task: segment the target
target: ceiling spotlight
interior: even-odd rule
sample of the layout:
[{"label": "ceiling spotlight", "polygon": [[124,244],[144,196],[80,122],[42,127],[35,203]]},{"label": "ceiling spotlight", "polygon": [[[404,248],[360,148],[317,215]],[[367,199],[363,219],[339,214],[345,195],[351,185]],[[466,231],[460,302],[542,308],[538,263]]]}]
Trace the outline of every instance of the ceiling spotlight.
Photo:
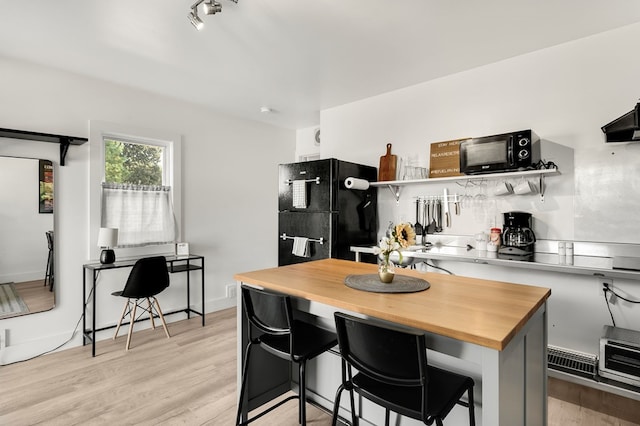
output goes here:
[{"label": "ceiling spotlight", "polygon": [[204,22],[198,17],[197,10],[196,8],[193,8],[191,12],[188,14],[188,18],[193,26],[199,31],[200,30],[204,27]]},{"label": "ceiling spotlight", "polygon": [[[198,15],[198,6],[203,5],[203,10],[205,14],[209,15],[213,15],[222,11],[222,7],[221,3],[215,0],[197,0],[191,7],[191,11],[188,15],[188,18],[193,26],[198,30],[202,30],[204,23]],[[239,0],[228,0],[237,4]]]},{"label": "ceiling spotlight", "polygon": [[222,7],[220,3],[214,0],[205,0],[204,3],[203,9],[206,15],[213,15],[222,11]]}]

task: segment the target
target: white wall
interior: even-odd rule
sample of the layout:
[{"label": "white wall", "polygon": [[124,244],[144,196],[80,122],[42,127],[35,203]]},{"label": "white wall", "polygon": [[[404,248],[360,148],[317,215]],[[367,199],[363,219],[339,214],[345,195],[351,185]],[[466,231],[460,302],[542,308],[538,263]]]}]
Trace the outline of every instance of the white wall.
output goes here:
[{"label": "white wall", "polygon": [[[225,285],[234,284],[233,273],[277,265],[277,164],[291,162],[295,146],[295,131],[281,129],[255,122],[232,118],[201,107],[31,64],[0,58],[0,127],[41,132],[87,137],[89,120],[94,119],[141,128],[156,129],[182,135],[183,206],[184,240],[190,242],[190,251],[206,256],[206,287],[207,311],[233,305],[235,300],[225,299]],[[70,337],[82,313],[82,265],[90,261],[87,250],[89,225],[88,206],[89,144],[70,147],[64,168],[59,166],[58,145],[0,138],[0,155],[16,155],[50,159],[56,163],[56,234],[57,262],[56,277],[57,307],[49,312],[2,320],[0,328],[9,329],[9,348],[0,352],[0,362],[7,362],[54,347]],[[110,292],[121,288],[125,277],[118,273],[101,274],[99,285],[99,324],[114,323],[120,313],[122,301],[110,296]],[[174,274],[171,290],[161,302],[166,311],[183,303],[183,277]],[[73,344],[81,342],[77,334]]]},{"label": "white wall", "polygon": [[[429,144],[445,140],[494,134],[531,128],[539,134],[544,141],[569,148],[561,155],[546,157],[559,165],[561,174],[547,179],[548,191],[543,204],[537,196],[488,199],[480,209],[466,203],[461,216],[453,218],[454,226],[445,233],[468,235],[487,229],[493,223],[502,225],[500,213],[512,210],[530,211],[534,216],[534,229],[539,238],[640,243],[640,222],[634,218],[640,202],[637,190],[640,183],[640,143],[606,144],[600,127],[632,109],[639,98],[637,78],[640,73],[640,57],[633,55],[640,37],[640,23],[631,26],[363,100],[321,112],[322,158],[330,157],[377,166],[388,142],[393,143],[393,152],[401,158],[418,154],[422,166],[428,166]],[[551,287],[549,326],[551,344],[596,354],[602,325],[610,323],[600,284],[595,278],[547,273],[524,273],[502,268],[449,262],[442,262],[455,273]],[[444,185],[403,187],[399,206],[384,187],[379,189],[381,230],[390,221],[415,220],[415,195],[441,195]],[[639,309],[625,302],[612,307],[619,326],[637,329],[640,319]],[[619,280],[616,284],[631,296],[640,299],[639,282]],[[475,196],[484,189],[447,184],[449,191]]]}]

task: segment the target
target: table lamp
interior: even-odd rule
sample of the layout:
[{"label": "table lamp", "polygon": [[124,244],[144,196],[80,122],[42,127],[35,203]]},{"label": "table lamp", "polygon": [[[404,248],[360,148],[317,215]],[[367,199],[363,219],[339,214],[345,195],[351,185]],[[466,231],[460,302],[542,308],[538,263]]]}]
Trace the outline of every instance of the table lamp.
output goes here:
[{"label": "table lamp", "polygon": [[98,238],[97,246],[103,249],[100,256],[100,263],[105,264],[110,264],[115,262],[115,251],[111,248],[117,246],[118,234],[118,228],[100,228]]}]

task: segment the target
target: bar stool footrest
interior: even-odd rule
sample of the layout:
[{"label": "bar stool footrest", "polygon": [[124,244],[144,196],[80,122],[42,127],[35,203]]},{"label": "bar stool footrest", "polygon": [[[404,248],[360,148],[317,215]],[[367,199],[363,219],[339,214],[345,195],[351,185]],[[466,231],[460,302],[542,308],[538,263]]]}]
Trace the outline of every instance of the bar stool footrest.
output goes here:
[{"label": "bar stool footrest", "polygon": [[287,402],[291,400],[297,399],[301,399],[299,395],[292,395],[265,410],[251,418],[246,420],[245,422],[242,422],[238,425],[246,425],[258,419],[279,407]]}]

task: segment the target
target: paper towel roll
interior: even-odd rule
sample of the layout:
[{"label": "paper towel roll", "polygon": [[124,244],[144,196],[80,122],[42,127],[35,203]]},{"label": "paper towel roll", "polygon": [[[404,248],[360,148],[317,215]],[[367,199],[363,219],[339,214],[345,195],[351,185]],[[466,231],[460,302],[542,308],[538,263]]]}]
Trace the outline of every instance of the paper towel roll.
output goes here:
[{"label": "paper towel roll", "polygon": [[345,186],[347,189],[362,190],[367,190],[370,186],[368,181],[364,179],[362,179],[351,177],[349,177],[345,179]]}]

